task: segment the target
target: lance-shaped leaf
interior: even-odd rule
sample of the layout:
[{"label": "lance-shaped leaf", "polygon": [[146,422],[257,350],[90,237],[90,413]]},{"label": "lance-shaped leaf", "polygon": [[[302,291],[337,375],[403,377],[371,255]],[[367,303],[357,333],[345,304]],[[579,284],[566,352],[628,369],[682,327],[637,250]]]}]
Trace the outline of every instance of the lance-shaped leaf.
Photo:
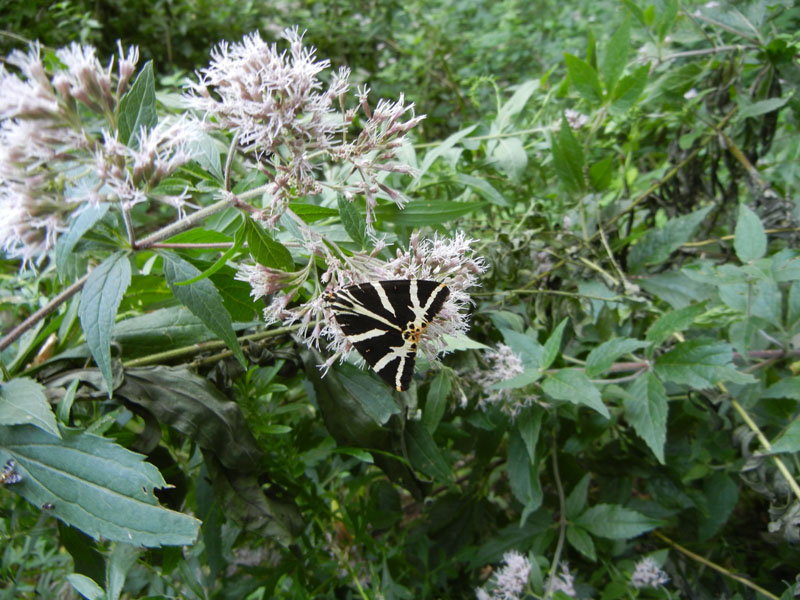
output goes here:
[{"label": "lance-shaped leaf", "polygon": [[112,388],[112,380],[110,346],[111,334],[118,308],[123,296],[131,281],[131,267],[127,254],[118,252],[109,257],[91,272],[82,291],[79,313],[80,322],[88,345],[96,363],[103,374],[110,395]]},{"label": "lance-shaped leaf", "polygon": [[19,378],[0,384],[0,425],[31,424],[55,436],[60,437],[54,414],[44,393],[44,387],[30,378]]},{"label": "lance-shaped leaf", "polygon": [[611,504],[599,504],[588,509],[581,515],[575,519],[575,523],[581,526],[594,535],[610,539],[620,540],[633,538],[657,527],[663,523],[659,521],[648,517],[638,512],[619,505]]},{"label": "lance-shaped leaf", "polygon": [[118,118],[120,141],[124,144],[128,144],[130,138],[135,136],[142,128],[151,129],[157,124],[158,118],[156,108],[155,81],[152,61],[148,61],[142,69],[128,92],[124,95],[119,104],[119,114]]},{"label": "lance-shaped leaf", "polygon": [[692,339],[679,344],[672,350],[657,358],[655,364],[655,374],[665,381],[687,385],[696,389],[702,389],[711,387],[722,381],[730,381],[740,384],[756,382],[751,375],[737,371],[731,363],[732,359],[732,345],[714,342],[708,339]]},{"label": "lance-shaped leaf", "polygon": [[587,406],[595,410],[606,418],[610,417],[608,410],[602,401],[600,392],[584,373],[576,369],[561,369],[543,381],[542,388],[545,393],[555,399],[569,402],[574,404]]},{"label": "lance-shaped leaf", "polygon": [[4,450],[17,462],[17,470],[24,478],[12,488],[34,505],[52,504],[51,514],[97,539],[102,538],[150,547],[191,544],[197,538],[200,522],[192,517],[160,507],[152,490],[167,487],[156,467],[143,461],[144,456],[132,452],[107,439],[88,433],[62,429],[62,440],[31,425],[0,427],[0,437]]}]

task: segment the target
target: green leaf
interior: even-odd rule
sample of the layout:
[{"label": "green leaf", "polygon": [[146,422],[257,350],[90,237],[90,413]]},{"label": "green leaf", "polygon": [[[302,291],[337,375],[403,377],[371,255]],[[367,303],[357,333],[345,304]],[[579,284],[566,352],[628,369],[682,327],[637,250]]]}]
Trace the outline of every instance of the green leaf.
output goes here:
[{"label": "green leaf", "polygon": [[508,460],[506,468],[508,473],[510,487],[513,494],[525,508],[525,513],[529,513],[537,509],[541,504],[543,497],[538,470],[538,461],[531,461],[524,442],[517,428],[512,428],[509,434],[508,445]]},{"label": "green leaf", "polygon": [[658,357],[655,362],[655,373],[662,379],[670,382],[689,386],[696,389],[702,389],[711,387],[722,381],[730,381],[741,384],[752,383],[756,381],[751,375],[739,372],[730,364],[732,360],[732,345],[723,343],[717,343],[707,339],[692,339],[681,343],[672,350]]},{"label": "green leaf", "polygon": [[4,383],[0,383],[0,425],[31,424],[59,438],[60,434],[53,412],[45,394],[45,388],[37,382],[29,378],[17,378]]},{"label": "green leaf", "polygon": [[116,542],[108,556],[106,574],[107,594],[108,600],[118,600],[120,595],[128,573],[139,557],[140,550],[131,544]]},{"label": "green leaf", "polygon": [[660,521],[650,518],[636,511],[614,504],[599,504],[588,509],[576,519],[575,523],[583,527],[593,535],[610,539],[621,540],[634,538],[661,525]]},{"label": "green leaf", "polygon": [[591,165],[589,169],[589,180],[593,188],[598,191],[603,191],[609,188],[611,184],[612,177],[614,173],[615,160],[613,156],[609,156]]},{"label": "green leaf", "polygon": [[433,438],[423,424],[417,421],[411,420],[406,423],[405,437],[409,461],[413,467],[428,476],[442,483],[452,483],[452,470],[442,452],[436,445]]},{"label": "green leaf", "polygon": [[566,531],[566,538],[570,545],[592,561],[596,561],[596,553],[594,543],[588,532],[583,528],[573,524],[568,524]]},{"label": "green leaf", "polygon": [[67,232],[59,236],[56,248],[56,262],[61,282],[76,278],[77,273],[72,272],[68,266],[74,264],[72,260],[73,249],[82,236],[104,217],[111,205],[107,203],[101,203],[96,206],[89,204],[83,209],[71,223]]},{"label": "green leaf", "polygon": [[354,205],[343,197],[339,195],[338,202],[338,206],[339,214],[343,227],[350,237],[360,248],[364,248],[366,240],[366,223],[365,219]]},{"label": "green leaf", "polygon": [[574,487],[565,500],[565,514],[568,520],[572,520],[577,516],[585,509],[588,498],[589,485],[591,481],[591,475],[587,472]]},{"label": "green leaf", "polygon": [[627,14],[625,19],[610,39],[604,55],[601,67],[601,73],[607,90],[613,90],[618,79],[626,65],[631,48],[630,41],[630,20]]},{"label": "green leaf", "polygon": [[746,263],[764,257],[767,249],[767,237],[762,223],[758,215],[745,205],[740,204],[734,239],[734,248],[737,256],[741,262]]},{"label": "green leaf", "polygon": [[349,364],[343,364],[336,368],[338,378],[345,391],[377,425],[385,425],[392,415],[398,414],[400,410],[392,395],[390,388],[377,379],[373,374]]},{"label": "green leaf", "polygon": [[431,382],[427,394],[423,414],[422,421],[426,429],[432,434],[435,432],[447,407],[447,402],[452,386],[449,370],[443,368],[437,374]]},{"label": "green leaf", "polygon": [[530,460],[535,461],[537,457],[536,448],[539,438],[543,414],[543,410],[535,407],[524,409],[518,414],[515,423],[518,429],[520,436],[524,443]]},{"label": "green leaf", "polygon": [[690,240],[695,230],[705,218],[712,207],[709,206],[687,215],[671,219],[661,228],[649,229],[630,250],[628,263],[633,272],[641,272],[645,266],[661,264],[667,260],[672,253],[682,245]]},{"label": "green leaf", "polygon": [[126,253],[119,251],[110,256],[91,272],[82,291],[79,313],[80,322],[88,345],[95,361],[106,381],[109,397],[112,390],[112,380],[110,346],[111,334],[117,311],[123,296],[131,281],[131,265]]},{"label": "green leaf", "polygon": [[674,25],[678,12],[678,0],[665,0],[662,6],[663,10],[659,16],[656,28],[660,42],[662,43]]},{"label": "green leaf", "polygon": [[24,425],[10,427],[0,427],[0,435],[4,448],[16,462],[23,480],[13,488],[35,506],[53,503],[52,514],[96,539],[101,538],[150,547],[166,545],[190,545],[196,540],[200,522],[189,516],[160,507],[152,490],[168,487],[157,469],[144,461],[142,455],[131,452],[109,440],[92,434],[70,430],[62,430],[62,440],[35,427]]},{"label": "green leaf", "polygon": [[737,119],[743,119],[758,116],[776,111],[783,107],[791,99],[791,95],[781,98],[771,98],[750,103],[743,100],[746,96],[743,95],[738,97],[742,100],[740,103],[740,108],[737,114]]},{"label": "green leaf", "polygon": [[622,115],[631,109],[639,100],[644,90],[648,80],[650,72],[650,63],[637,67],[631,74],[627,75],[620,79],[613,91],[610,110],[613,115],[618,116]]},{"label": "green leaf", "polygon": [[159,253],[163,259],[163,268],[166,279],[176,298],[196,316],[230,348],[237,359],[245,369],[247,364],[232,326],[232,320],[223,303],[222,297],[210,279],[204,279],[192,284],[178,287],[175,283],[193,278],[200,274],[199,270],[191,264],[173,253],[163,251]]},{"label": "green leaf", "polygon": [[526,367],[535,367],[539,368],[542,364],[544,359],[544,348],[533,336],[515,331],[510,329],[499,327],[505,343],[511,348],[513,352],[519,356]]},{"label": "green leaf", "polygon": [[578,405],[584,405],[595,410],[606,418],[610,418],[608,410],[602,401],[600,392],[584,373],[576,369],[562,369],[545,379],[542,384],[543,391],[549,396],[557,400],[566,401]]},{"label": "green leaf", "polygon": [[583,190],[585,186],[583,171],[584,163],[583,150],[572,133],[565,116],[562,116],[562,123],[557,136],[551,139],[554,168],[558,177],[568,190],[579,192]]},{"label": "green leaf", "polygon": [[527,167],[528,159],[523,143],[518,137],[502,137],[495,145],[490,159],[513,181],[518,181]]},{"label": "green leaf", "polygon": [[451,135],[438,145],[427,152],[409,188],[414,189],[418,185],[420,180],[434,162],[441,156],[445,154],[461,140],[472,132],[477,127],[477,123]]},{"label": "green leaf", "polygon": [[295,202],[289,202],[289,209],[291,210],[306,223],[311,223],[326,218],[338,215],[340,213],[336,209],[310,204]]},{"label": "green leaf", "polygon": [[493,204],[504,207],[512,207],[511,203],[487,181],[485,179],[472,176],[465,173],[458,173],[455,177],[456,182],[471,188],[484,199]]},{"label": "green leaf", "polygon": [[800,376],[793,376],[795,377],[784,378],[779,381],[764,391],[762,395],[763,398],[789,398],[795,400],[800,400]]},{"label": "green leaf", "polygon": [[205,132],[200,132],[197,139],[188,143],[188,150],[190,155],[207,173],[211,174],[218,183],[222,183],[224,179],[220,158],[220,154],[218,142],[210,135]]},{"label": "green leaf", "polygon": [[155,81],[152,61],[148,61],[141,70],[130,89],[122,98],[119,103],[118,125],[120,142],[128,146],[131,140],[142,128],[151,129],[156,126],[158,119],[156,108]]},{"label": "green leaf", "polygon": [[246,236],[250,253],[256,262],[265,266],[291,273],[294,269],[294,262],[290,253],[283,245],[272,239],[262,227],[251,219],[248,218],[246,222]]},{"label": "green leaf", "polygon": [[700,520],[698,524],[698,535],[699,541],[706,541],[716,534],[727,521],[738,501],[738,486],[727,474],[721,471],[715,471],[709,478],[705,479],[703,492],[706,502],[706,511],[700,515]]},{"label": "green leaf", "polygon": [[481,201],[457,202],[449,200],[415,200],[407,204],[404,209],[400,209],[393,203],[376,207],[375,212],[376,218],[381,221],[397,225],[414,227],[428,225],[435,225],[445,223],[485,207],[489,203]]},{"label": "green leaf", "polygon": [[594,377],[610,368],[618,358],[642,348],[650,345],[649,342],[627,338],[615,338],[602,343],[593,349],[589,354],[586,361],[585,372],[588,378]]},{"label": "green leaf", "polygon": [[625,397],[624,402],[625,416],[638,435],[648,446],[661,464],[665,464],[664,449],[666,438],[668,410],[668,400],[665,389],[661,383],[653,374],[648,372],[642,375],[633,382],[630,388],[630,394]]},{"label": "green leaf", "polygon": [[691,326],[697,318],[705,312],[705,303],[699,303],[665,313],[658,318],[650,327],[647,331],[646,338],[649,342],[652,342],[654,346],[658,346],[673,334],[685,330]]},{"label": "green leaf", "polygon": [[105,592],[94,580],[84,575],[77,573],[71,573],[65,577],[75,590],[88,600],[106,600]]},{"label": "green leaf", "polygon": [[603,97],[603,91],[596,70],[587,62],[571,54],[565,52],[564,55],[568,74],[571,82],[580,95],[590,103],[598,103],[602,101]]},{"label": "green leaf", "polygon": [[794,419],[789,425],[784,432],[781,433],[775,441],[771,443],[771,453],[796,452],[800,451],[800,419]]},{"label": "green leaf", "polygon": [[543,370],[550,367],[560,352],[563,334],[563,332],[569,319],[565,317],[559,324],[544,344],[542,357],[540,367]]}]

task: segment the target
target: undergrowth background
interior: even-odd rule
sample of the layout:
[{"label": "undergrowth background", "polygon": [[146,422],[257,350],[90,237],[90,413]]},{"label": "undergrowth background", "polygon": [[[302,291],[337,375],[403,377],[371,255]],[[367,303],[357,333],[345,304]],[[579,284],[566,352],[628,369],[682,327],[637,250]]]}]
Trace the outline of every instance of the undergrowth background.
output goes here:
[{"label": "undergrowth background", "polygon": [[[387,262],[416,235],[449,240],[462,231],[488,267],[472,290],[469,338],[452,339],[440,365],[420,360],[411,391],[394,395],[372,372],[338,364],[321,378],[325,351],[305,346],[295,325],[263,324],[262,311],[272,297],[253,300],[249,284],[235,278],[237,264],[254,260],[278,272],[325,271],[321,256],[304,254],[301,235],[283,220],[265,227],[253,211],[235,203],[156,245],[131,243],[130,230],[161,233],[176,215],[153,201],[140,204],[124,218],[112,208],[69,220],[56,246],[26,270],[11,252],[0,263],[3,383],[0,389],[0,465],[12,458],[23,481],[0,486],[1,598],[301,598],[467,598],[513,588],[517,598],[793,598],[800,559],[800,517],[797,337],[800,332],[800,259],[798,255],[798,8],[791,2],[447,2],[376,2],[111,2],[1,3],[3,55],[35,38],[50,51],[76,40],[94,45],[103,64],[116,52],[116,40],[140,46],[141,89],[116,114],[177,113],[183,79],[207,64],[211,46],[258,29],[266,41],[295,24],[333,69],[350,66],[352,86],[368,84],[374,98],[405,99],[426,115],[398,153],[415,171],[389,173],[381,181],[410,199],[403,210],[384,193],[374,209],[374,234],[394,245],[376,255]],[[183,164],[158,191],[188,190],[193,206],[212,207],[226,185],[242,198],[274,175],[236,155],[232,132],[222,131],[206,155]],[[365,197],[312,190],[287,201],[308,227],[350,256],[375,250]],[[88,332],[86,274],[104,269],[121,279],[90,288],[115,318]],[[513,554],[523,555],[525,582],[505,589]],[[120,519],[120,497],[149,525],[139,530]],[[311,302],[319,289],[310,277],[291,302]],[[11,336],[12,329],[48,305],[52,310]],[[333,165],[317,168],[320,179],[332,182],[339,172]],[[639,586],[646,557],[654,577]]]}]

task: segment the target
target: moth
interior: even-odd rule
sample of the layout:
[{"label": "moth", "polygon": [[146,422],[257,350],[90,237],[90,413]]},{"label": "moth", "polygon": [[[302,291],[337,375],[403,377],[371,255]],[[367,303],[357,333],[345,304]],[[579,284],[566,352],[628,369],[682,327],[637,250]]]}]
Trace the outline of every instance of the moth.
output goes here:
[{"label": "moth", "polygon": [[350,285],[327,294],[326,299],[336,321],[347,338],[369,365],[381,378],[398,391],[408,390],[413,373],[415,360],[421,337],[432,320],[441,310],[450,293],[445,285],[436,281],[411,279],[379,281]]},{"label": "moth", "polygon": [[0,485],[12,484],[20,482],[22,480],[22,476],[15,471],[15,462],[13,459],[9,459],[6,463],[2,471],[0,471]]}]

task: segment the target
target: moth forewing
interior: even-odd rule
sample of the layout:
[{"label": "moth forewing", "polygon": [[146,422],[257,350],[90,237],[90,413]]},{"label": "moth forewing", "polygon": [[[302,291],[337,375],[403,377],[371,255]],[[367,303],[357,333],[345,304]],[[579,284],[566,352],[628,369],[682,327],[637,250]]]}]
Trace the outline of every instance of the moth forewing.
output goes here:
[{"label": "moth forewing", "polygon": [[350,342],[379,376],[400,392],[408,389],[413,374],[414,362],[420,339],[431,320],[438,314],[450,292],[444,284],[428,280],[391,280],[350,285],[328,295],[328,303],[340,328]]}]

